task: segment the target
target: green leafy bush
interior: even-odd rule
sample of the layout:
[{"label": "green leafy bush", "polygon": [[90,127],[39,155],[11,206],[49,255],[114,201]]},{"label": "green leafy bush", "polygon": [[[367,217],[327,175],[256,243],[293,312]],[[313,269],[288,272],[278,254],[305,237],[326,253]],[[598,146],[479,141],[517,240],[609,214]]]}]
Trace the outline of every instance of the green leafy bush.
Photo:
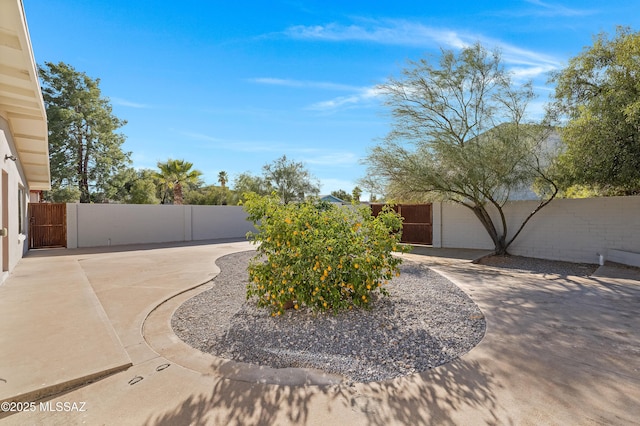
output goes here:
[{"label": "green leafy bush", "polygon": [[355,307],[369,307],[372,299],[378,295],[388,295],[384,285],[395,276],[399,276],[399,266],[403,260],[392,255],[392,251],[405,252],[411,248],[399,244],[402,218],[390,208],[386,208],[374,219],[368,207],[342,207],[319,201],[309,201],[298,203],[282,204],[277,196],[260,196],[249,193],[243,206],[259,232],[246,234],[258,247],[258,253],[248,267],[250,280],[247,286],[247,299],[257,297],[257,306],[270,308],[273,316],[281,315],[289,306],[295,309],[305,306],[315,311],[338,311]]}]

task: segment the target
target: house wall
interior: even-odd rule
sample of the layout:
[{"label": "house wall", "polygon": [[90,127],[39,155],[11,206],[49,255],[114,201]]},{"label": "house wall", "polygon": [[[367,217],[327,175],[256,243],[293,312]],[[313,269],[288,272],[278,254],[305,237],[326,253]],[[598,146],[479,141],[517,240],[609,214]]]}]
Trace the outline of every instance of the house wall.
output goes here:
[{"label": "house wall", "polygon": [[[557,199],[537,213],[528,223],[509,249],[512,254],[532,257],[576,262],[597,263],[601,253],[608,259],[611,250],[611,257],[617,251],[640,253],[640,197],[608,197],[584,199]],[[493,249],[493,243],[475,215],[465,207],[449,203],[435,203],[434,208],[434,247]],[[537,204],[533,201],[515,201],[505,205],[509,235],[513,235],[518,226]],[[498,218],[496,211],[491,211],[495,223]]]},{"label": "house wall", "polygon": [[244,238],[247,232],[253,229],[253,225],[245,220],[247,216],[241,206],[203,206],[96,204],[71,204],[67,205],[67,248],[136,244],[189,241],[229,238]]},{"label": "house wall", "polygon": [[[5,159],[5,155],[10,155],[18,156],[13,140],[8,122],[0,115],[0,168],[2,172],[0,176],[0,205],[0,228],[7,228],[8,233],[7,237],[0,237],[0,259],[2,263],[0,282],[7,278],[8,272],[13,269],[27,249],[26,236],[28,227],[27,216],[27,202],[29,191],[19,160],[15,161]],[[22,193],[22,209],[19,208],[19,193]],[[24,228],[23,232],[19,231],[20,218]],[[21,187],[23,191],[19,192]]]}]

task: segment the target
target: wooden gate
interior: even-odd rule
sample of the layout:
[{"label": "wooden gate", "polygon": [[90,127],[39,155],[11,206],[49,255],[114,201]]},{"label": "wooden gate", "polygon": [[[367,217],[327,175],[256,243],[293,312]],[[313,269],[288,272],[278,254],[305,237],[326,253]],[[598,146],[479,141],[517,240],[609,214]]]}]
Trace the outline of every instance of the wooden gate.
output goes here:
[{"label": "wooden gate", "polygon": [[[398,204],[393,209],[404,218],[403,222],[402,237],[401,242],[415,244],[431,245],[433,236],[432,219],[432,204]],[[371,204],[373,216],[377,215],[383,208],[384,204]]]},{"label": "wooden gate", "polygon": [[60,247],[66,247],[67,243],[66,236],[67,236],[66,223],[66,204],[36,203],[29,203],[29,249]]}]

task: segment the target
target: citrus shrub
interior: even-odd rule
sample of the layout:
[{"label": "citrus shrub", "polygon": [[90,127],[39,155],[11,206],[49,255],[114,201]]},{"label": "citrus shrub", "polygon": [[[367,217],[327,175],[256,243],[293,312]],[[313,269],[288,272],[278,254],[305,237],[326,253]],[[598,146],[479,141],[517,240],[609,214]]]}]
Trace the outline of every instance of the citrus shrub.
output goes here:
[{"label": "citrus shrub", "polygon": [[399,244],[402,218],[387,206],[377,217],[373,217],[368,206],[343,207],[315,200],[296,203],[282,204],[276,195],[266,196],[247,194],[244,208],[258,232],[249,232],[247,236],[257,247],[257,254],[248,266],[249,280],[247,287],[247,300],[256,297],[258,306],[270,308],[273,316],[281,315],[287,308],[299,309],[305,306],[314,311],[337,311],[359,307],[368,308],[373,298],[379,295],[389,295],[384,285],[395,276],[399,276],[399,266],[402,260],[391,253],[409,251],[410,247]]}]

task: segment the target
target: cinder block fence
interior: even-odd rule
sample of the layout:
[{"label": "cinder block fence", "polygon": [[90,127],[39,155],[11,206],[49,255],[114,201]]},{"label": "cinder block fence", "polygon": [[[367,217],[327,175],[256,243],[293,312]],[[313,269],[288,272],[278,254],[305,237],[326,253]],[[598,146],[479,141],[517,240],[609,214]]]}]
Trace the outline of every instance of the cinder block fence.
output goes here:
[{"label": "cinder block fence", "polygon": [[241,206],[203,206],[101,204],[67,204],[67,248],[172,242],[233,238],[243,238],[247,232],[254,229],[252,223],[246,220],[247,216]]},{"label": "cinder block fence", "polygon": [[[532,218],[510,248],[512,254],[538,258],[590,263],[598,263],[600,254],[607,260],[640,266],[640,196],[581,199],[556,199]],[[254,229],[241,206],[183,206],[161,205],[83,204],[67,204],[67,247],[72,248],[233,238],[241,238]],[[493,249],[492,241],[478,220],[469,209],[452,203],[433,203],[433,247]],[[515,201],[505,206],[510,236],[516,231],[519,224],[537,204],[532,201]],[[491,211],[492,216],[497,219],[497,211]]]},{"label": "cinder block fence", "polygon": [[[600,253],[607,260],[640,266],[640,196],[632,197],[614,197],[579,199],[556,199],[534,216],[514,242],[509,251],[513,254],[531,257],[575,262],[598,263]],[[465,207],[449,203],[433,203],[433,243],[434,247],[492,249],[493,243],[475,215]],[[524,218],[534,209],[537,203],[532,201],[516,201],[506,204],[505,209],[508,223],[509,235],[513,235]],[[492,216],[497,220],[497,211],[492,211]]]}]

